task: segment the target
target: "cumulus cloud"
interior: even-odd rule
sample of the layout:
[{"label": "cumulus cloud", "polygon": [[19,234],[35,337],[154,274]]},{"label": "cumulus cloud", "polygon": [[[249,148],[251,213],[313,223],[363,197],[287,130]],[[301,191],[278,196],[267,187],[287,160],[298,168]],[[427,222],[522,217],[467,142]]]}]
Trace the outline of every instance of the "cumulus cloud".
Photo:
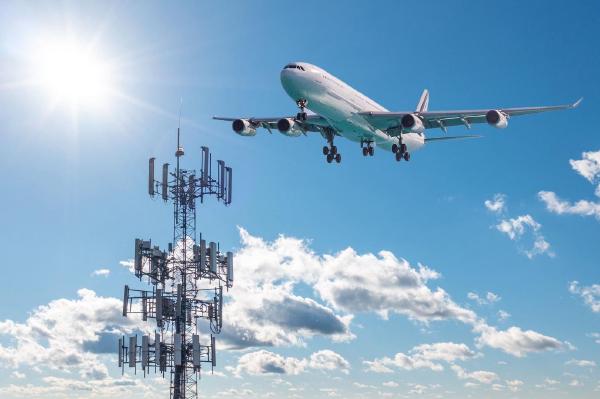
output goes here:
[{"label": "cumulus cloud", "polygon": [[110,274],[110,270],[109,269],[101,268],[103,269],[99,269],[92,272],[92,276],[97,276],[106,277]]},{"label": "cumulus cloud", "polygon": [[[560,199],[557,194],[551,191],[540,191],[538,194],[539,199],[544,203],[549,211],[558,214],[571,214],[583,216],[593,216],[600,220],[600,201],[580,200],[573,202]],[[595,195],[600,197],[600,151],[594,152],[586,152],[582,153],[582,159],[569,161],[572,168],[592,184],[597,184],[595,191]]]},{"label": "cumulus cloud", "polygon": [[309,367],[314,369],[325,370],[337,370],[347,374],[349,372],[350,366],[349,362],[343,357],[337,353],[333,351],[329,350],[322,350],[311,354],[309,361]]},{"label": "cumulus cloud", "polygon": [[[382,251],[377,254],[359,254],[350,247],[335,254],[319,255],[312,251],[305,240],[281,236],[271,243],[255,236],[240,228],[242,247],[236,255],[236,263],[245,267],[238,268],[236,286],[228,293],[231,300],[226,306],[224,313],[226,320],[221,338],[234,347],[293,345],[304,345],[304,340],[318,334],[332,337],[336,340],[347,340],[355,337],[350,331],[351,322],[355,313],[375,313],[384,318],[394,314],[403,315],[416,322],[427,323],[439,320],[456,320],[471,326],[476,334],[487,333],[486,338],[480,339],[479,344],[503,350],[508,353],[522,355],[526,353],[561,346],[561,342],[533,331],[524,332],[516,326],[509,331],[498,331],[479,318],[476,313],[459,305],[441,287],[431,288],[430,283],[439,278],[440,274],[424,265],[413,266],[388,251]],[[416,351],[407,355],[399,354],[395,360],[398,364],[416,368],[425,360]],[[391,367],[398,367],[389,362],[373,361],[368,368],[382,372],[392,372]],[[294,289],[299,286],[312,288],[314,297],[300,296]],[[552,341],[526,341],[521,337],[537,334],[534,338],[544,337]],[[486,302],[496,302],[500,297],[492,292],[485,295]],[[498,344],[492,336],[501,336],[503,344]]]},{"label": "cumulus cloud", "polygon": [[573,294],[579,295],[583,300],[586,305],[594,312],[596,313],[600,312],[600,284],[594,284],[590,286],[580,286],[578,281],[572,281],[569,285],[569,291]]},{"label": "cumulus cloud", "polygon": [[476,353],[471,350],[467,345],[450,342],[442,342],[431,344],[424,344],[417,346],[410,350],[408,354],[398,353],[392,358],[386,357],[369,361],[362,361],[368,371],[379,373],[387,373],[392,372],[392,367],[401,369],[410,370],[421,368],[427,368],[436,371],[440,371],[445,368],[440,362],[452,363],[458,360],[466,360],[475,357]]},{"label": "cumulus cloud", "polygon": [[69,370],[77,370],[84,378],[103,379],[109,375],[105,366],[98,362],[97,354],[86,349],[86,345],[98,342],[103,334],[125,334],[144,327],[141,322],[122,318],[122,302],[116,299],[97,296],[93,290],[79,289],[78,294],[79,298],[74,300],[64,299],[55,300],[34,310],[23,324],[9,320],[0,321],[0,334],[11,338],[11,345],[7,346],[0,345],[0,363],[7,367],[47,365],[50,369]]},{"label": "cumulus cloud", "polygon": [[346,359],[337,353],[330,350],[324,350],[313,353],[308,359],[304,359],[292,357],[285,357],[279,354],[264,350],[257,350],[259,351],[249,352],[239,357],[237,366],[228,368],[234,375],[239,376],[243,373],[251,375],[277,374],[298,375],[310,369],[323,370],[335,370],[347,373],[350,366]]},{"label": "cumulus cloud", "polygon": [[451,368],[456,374],[459,379],[467,379],[476,381],[483,384],[491,384],[495,381],[499,379],[498,375],[496,373],[489,371],[484,371],[482,370],[470,372],[465,371],[463,368],[457,365],[452,365]]},{"label": "cumulus cloud", "polygon": [[502,350],[507,353],[517,357],[522,357],[531,352],[539,352],[549,350],[555,350],[563,348],[565,344],[555,338],[547,336],[531,330],[525,331],[518,327],[513,326],[505,330],[498,330],[494,327],[482,324],[475,328],[476,331],[480,332],[480,336],[476,340],[478,346],[486,346]]},{"label": "cumulus cloud", "polygon": [[484,201],[484,204],[489,211],[496,213],[502,213],[506,208],[506,195],[504,194],[498,193],[494,195],[493,199]]}]

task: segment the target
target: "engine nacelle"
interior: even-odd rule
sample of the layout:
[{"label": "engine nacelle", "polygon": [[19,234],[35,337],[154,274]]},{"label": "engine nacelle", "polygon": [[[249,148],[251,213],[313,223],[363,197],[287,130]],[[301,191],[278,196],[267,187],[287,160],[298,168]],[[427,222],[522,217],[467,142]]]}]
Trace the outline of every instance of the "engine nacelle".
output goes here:
[{"label": "engine nacelle", "polygon": [[256,135],[256,127],[249,122],[248,120],[242,119],[237,119],[233,121],[232,125],[232,129],[238,134],[242,136],[252,136]]},{"label": "engine nacelle", "polygon": [[277,123],[277,127],[279,132],[287,136],[296,137],[302,135],[303,131],[298,123],[294,119],[288,118],[281,118]]},{"label": "engine nacelle", "polygon": [[424,132],[425,128],[421,119],[417,115],[413,114],[407,114],[402,117],[401,121],[401,125],[403,130],[414,133],[420,133]]},{"label": "engine nacelle", "polygon": [[488,124],[497,128],[506,128],[508,125],[508,119],[507,115],[497,110],[491,110],[486,113],[486,120]]}]

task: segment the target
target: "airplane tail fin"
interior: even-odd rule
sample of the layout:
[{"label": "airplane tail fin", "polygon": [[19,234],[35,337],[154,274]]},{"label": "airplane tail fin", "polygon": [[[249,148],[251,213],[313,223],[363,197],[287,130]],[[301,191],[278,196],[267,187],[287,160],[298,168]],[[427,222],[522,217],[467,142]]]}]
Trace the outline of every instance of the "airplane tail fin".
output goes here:
[{"label": "airplane tail fin", "polygon": [[416,110],[416,112],[425,112],[428,110],[429,100],[429,90],[425,89],[422,94],[418,103]]}]

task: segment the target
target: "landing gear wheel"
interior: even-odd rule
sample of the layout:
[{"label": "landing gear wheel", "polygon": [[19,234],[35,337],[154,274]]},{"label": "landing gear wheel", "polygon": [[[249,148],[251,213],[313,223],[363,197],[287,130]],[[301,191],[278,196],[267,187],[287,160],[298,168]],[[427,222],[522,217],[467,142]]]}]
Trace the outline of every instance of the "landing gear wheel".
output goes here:
[{"label": "landing gear wheel", "polygon": [[401,153],[405,153],[407,152],[407,148],[406,144],[401,144],[400,147],[400,151]]},{"label": "landing gear wheel", "polygon": [[334,157],[335,156],[331,153],[329,153],[326,158],[327,162],[330,163],[333,161]]},{"label": "landing gear wheel", "polygon": [[340,163],[341,161],[341,153],[340,155],[339,153],[335,155],[335,159],[337,163]]},{"label": "landing gear wheel", "polygon": [[394,154],[398,152],[398,146],[397,144],[393,144],[392,147],[392,151]]},{"label": "landing gear wheel", "polygon": [[371,156],[375,155],[374,154],[374,148],[372,147],[368,147],[368,154]]},{"label": "landing gear wheel", "polygon": [[403,156],[405,161],[409,161],[410,159],[410,153],[408,152],[404,152]]},{"label": "landing gear wheel", "polygon": [[402,158],[402,154],[400,152],[396,152],[395,155],[395,157],[396,161],[400,161]]},{"label": "landing gear wheel", "polygon": [[337,155],[337,147],[332,145],[330,151],[331,149],[331,153],[335,155],[336,153]]},{"label": "landing gear wheel", "polygon": [[329,152],[329,147],[325,146],[323,148],[323,155],[328,155],[330,151]]},{"label": "landing gear wheel", "polygon": [[362,150],[363,156],[367,156],[368,154],[368,149],[367,147],[363,147]]},{"label": "landing gear wheel", "polygon": [[300,121],[306,121],[307,117],[307,116],[306,112],[300,112],[296,114],[296,119]]}]

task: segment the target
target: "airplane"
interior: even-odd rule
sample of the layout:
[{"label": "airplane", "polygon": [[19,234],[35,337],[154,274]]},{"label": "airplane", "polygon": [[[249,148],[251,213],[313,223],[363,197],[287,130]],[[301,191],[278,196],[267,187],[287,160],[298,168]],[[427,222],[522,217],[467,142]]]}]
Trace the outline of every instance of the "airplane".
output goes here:
[{"label": "airplane", "polygon": [[[236,118],[214,116],[213,119],[232,122],[232,130],[242,136],[255,136],[257,127],[264,128],[271,133],[275,129],[286,136],[295,137],[312,132],[319,132],[327,141],[327,146],[322,147],[328,163],[341,161],[341,155],[334,143],[335,137],[343,137],[359,143],[362,149],[363,156],[373,156],[375,147],[390,151],[394,154],[396,161],[404,160],[409,161],[412,152],[422,148],[425,144],[448,140],[477,138],[482,136],[470,135],[426,137],[425,130],[439,128],[446,134],[448,127],[462,125],[469,129],[473,124],[486,123],[496,128],[507,128],[510,117],[541,112],[575,108],[581,103],[582,98],[571,104],[553,106],[489,109],[438,111],[428,111],[429,93],[425,88],[414,111],[391,112],[379,104],[321,68],[305,62],[293,62],[284,67],[280,75],[281,83],[285,91],[296,103],[300,111],[294,116],[258,118],[254,117]],[[313,113],[306,113],[307,108]]]}]

